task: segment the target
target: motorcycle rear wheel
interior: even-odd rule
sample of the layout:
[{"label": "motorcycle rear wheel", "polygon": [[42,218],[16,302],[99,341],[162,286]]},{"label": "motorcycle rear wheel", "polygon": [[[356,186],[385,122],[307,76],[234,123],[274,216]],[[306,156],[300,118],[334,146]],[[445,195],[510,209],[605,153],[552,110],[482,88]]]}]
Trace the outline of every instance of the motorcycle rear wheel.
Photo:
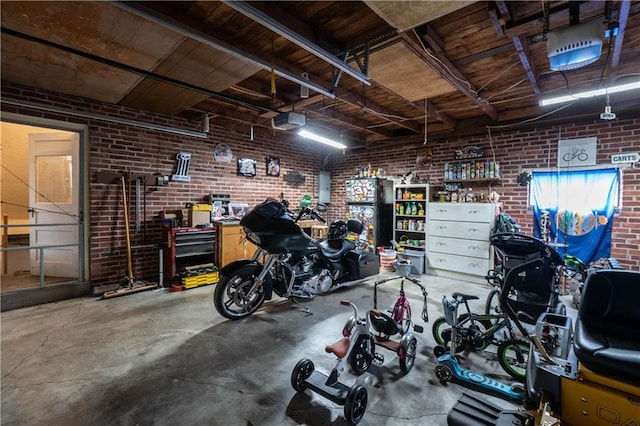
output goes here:
[{"label": "motorcycle rear wheel", "polygon": [[228,319],[235,320],[241,319],[249,316],[259,309],[265,300],[265,295],[263,287],[260,287],[257,292],[251,295],[247,294],[254,284],[256,277],[253,273],[232,273],[227,276],[221,276],[219,281],[216,285],[213,297],[216,310],[224,317]]}]

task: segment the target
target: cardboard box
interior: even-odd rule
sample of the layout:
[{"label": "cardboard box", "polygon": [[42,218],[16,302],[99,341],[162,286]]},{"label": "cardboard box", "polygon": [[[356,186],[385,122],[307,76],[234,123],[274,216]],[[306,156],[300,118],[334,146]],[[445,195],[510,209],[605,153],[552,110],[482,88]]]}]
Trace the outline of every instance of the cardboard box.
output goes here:
[{"label": "cardboard box", "polygon": [[194,227],[199,225],[211,223],[211,211],[189,210],[188,218],[189,220],[189,226]]}]

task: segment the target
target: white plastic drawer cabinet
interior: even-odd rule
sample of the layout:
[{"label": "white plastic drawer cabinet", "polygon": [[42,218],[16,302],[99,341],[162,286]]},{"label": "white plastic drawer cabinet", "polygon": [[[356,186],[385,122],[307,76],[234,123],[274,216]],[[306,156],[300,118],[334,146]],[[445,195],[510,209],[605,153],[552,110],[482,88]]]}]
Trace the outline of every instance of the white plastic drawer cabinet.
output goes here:
[{"label": "white plastic drawer cabinet", "polygon": [[428,207],[429,226],[428,251],[427,257],[430,268],[484,277],[492,265],[489,238],[496,214],[496,206],[492,204],[470,203],[430,203]]}]

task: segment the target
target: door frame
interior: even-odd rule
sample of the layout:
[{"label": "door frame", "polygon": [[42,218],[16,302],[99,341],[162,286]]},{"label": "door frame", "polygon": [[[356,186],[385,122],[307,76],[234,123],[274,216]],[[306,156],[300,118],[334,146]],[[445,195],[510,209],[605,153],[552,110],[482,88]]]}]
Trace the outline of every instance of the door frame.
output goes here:
[{"label": "door frame", "polygon": [[[58,130],[78,133],[79,139],[78,153],[79,157],[79,212],[82,218],[82,225],[79,230],[78,240],[79,244],[79,281],[71,285],[83,284],[83,294],[89,294],[90,265],[89,258],[90,249],[89,244],[89,222],[87,213],[89,206],[89,146],[88,125],[13,113],[3,111],[0,120],[16,124],[48,128],[54,131]],[[2,310],[11,309],[18,306],[9,306],[7,295],[3,293]],[[70,297],[59,296],[54,296],[55,300],[59,300]],[[38,303],[43,303],[42,296],[38,296]],[[43,290],[40,286],[29,290]],[[54,286],[44,286],[45,289]],[[76,290],[73,297],[78,295]],[[22,292],[29,289],[15,291]]]}]

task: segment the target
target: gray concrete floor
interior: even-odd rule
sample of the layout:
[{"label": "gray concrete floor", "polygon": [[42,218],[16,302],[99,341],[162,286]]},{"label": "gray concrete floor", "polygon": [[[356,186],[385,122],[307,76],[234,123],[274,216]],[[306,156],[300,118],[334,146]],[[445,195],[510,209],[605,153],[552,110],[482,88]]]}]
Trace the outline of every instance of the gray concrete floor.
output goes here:
[{"label": "gray concrete floor", "polygon": [[[291,371],[298,360],[305,357],[313,361],[317,369],[328,372],[335,364],[335,356],[325,353],[324,347],[340,338],[342,328],[352,311],[338,303],[342,299],[352,300],[362,311],[373,306],[373,283],[379,276],[364,283],[332,292],[303,303],[314,312],[309,316],[290,302],[280,299],[267,302],[257,314],[240,321],[226,321],[214,310],[212,299],[213,285],[175,293],[149,291],[106,300],[80,298],[1,313],[1,424],[6,425],[260,425],[344,425],[343,408],[309,391],[297,394],[290,385]],[[347,369],[340,379],[346,384],[361,383],[367,388],[369,399],[362,425],[445,425],[447,412],[466,388],[456,384],[441,385],[435,378],[431,323],[425,325],[419,317],[422,302],[416,287],[406,289],[412,303],[414,322],[425,326],[425,332],[417,335],[419,352],[412,370],[405,376],[401,375],[396,354],[380,348],[385,358],[383,366],[373,365],[363,376],[355,377]],[[474,310],[481,311],[489,286],[423,275],[421,281],[429,291],[428,308],[431,321],[442,315],[441,296],[455,291],[477,294],[481,299],[473,304]],[[470,354],[464,361],[465,366],[503,380],[510,381],[490,351]],[[399,280],[383,286],[378,302],[378,308],[390,307],[396,298]],[[493,402],[506,407],[514,407],[507,402],[490,397]]]}]

